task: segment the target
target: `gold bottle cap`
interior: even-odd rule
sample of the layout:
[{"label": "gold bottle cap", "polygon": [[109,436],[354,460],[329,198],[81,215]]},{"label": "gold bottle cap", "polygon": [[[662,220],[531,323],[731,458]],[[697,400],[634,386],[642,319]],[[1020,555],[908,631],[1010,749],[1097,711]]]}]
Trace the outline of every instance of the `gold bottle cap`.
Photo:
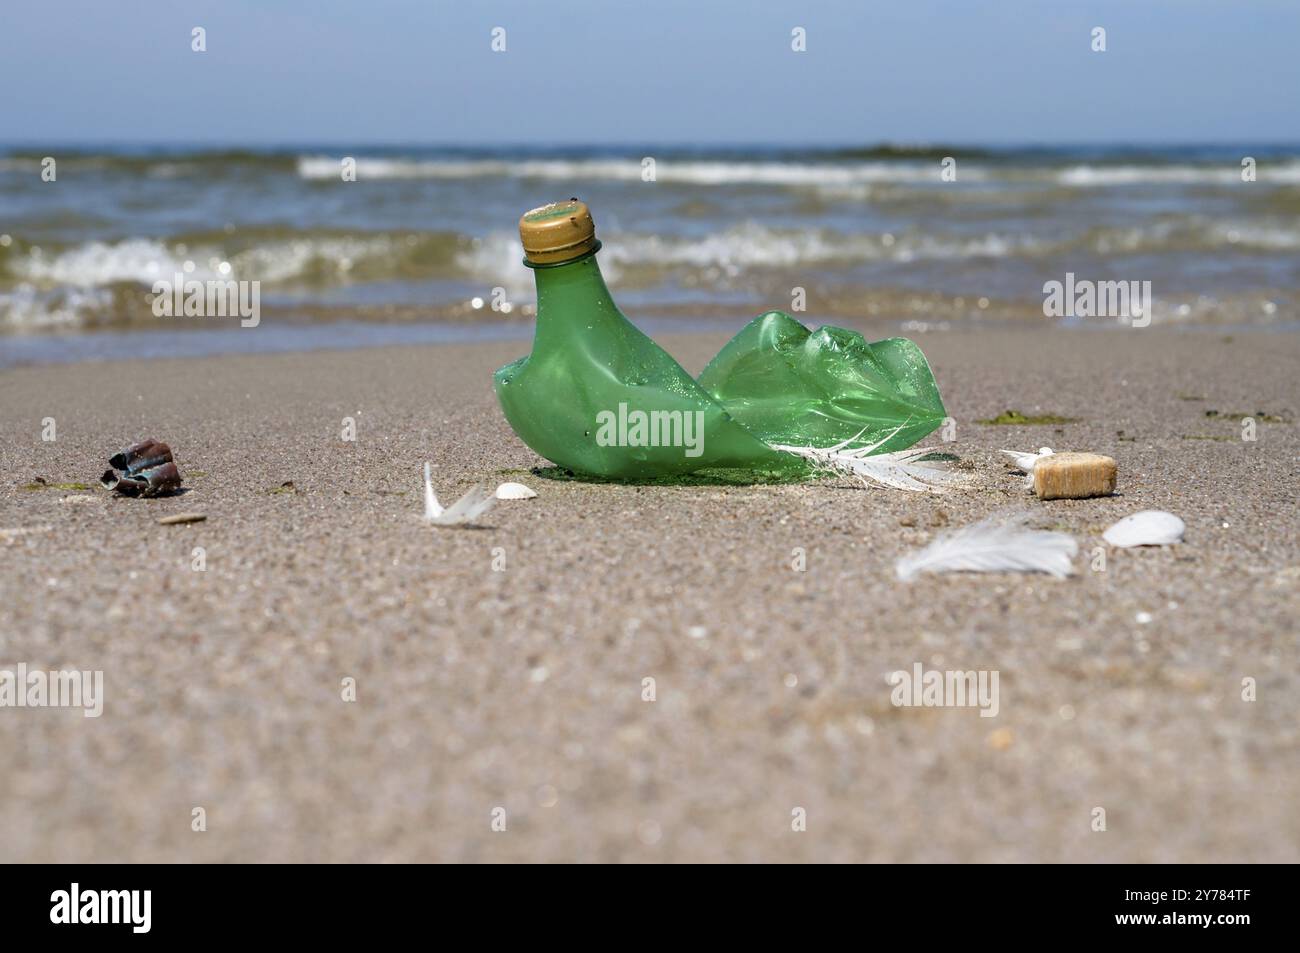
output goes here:
[{"label": "gold bottle cap", "polygon": [[586,204],[574,197],[568,201],[548,204],[526,212],[519,221],[520,234],[527,261],[533,264],[555,264],[581,257],[597,247],[593,220]]}]

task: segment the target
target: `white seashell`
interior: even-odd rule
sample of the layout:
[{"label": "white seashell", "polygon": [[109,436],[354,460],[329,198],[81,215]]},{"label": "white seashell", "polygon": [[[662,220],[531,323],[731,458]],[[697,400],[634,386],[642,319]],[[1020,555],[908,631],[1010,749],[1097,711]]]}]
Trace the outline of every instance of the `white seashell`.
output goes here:
[{"label": "white seashell", "polygon": [[1136,513],[1121,519],[1105,531],[1103,538],[1106,542],[1116,547],[1155,546],[1173,544],[1181,541],[1185,530],[1184,521],[1173,514],[1163,511],[1148,510]]},{"label": "white seashell", "polygon": [[495,492],[495,498],[502,500],[518,500],[535,498],[537,494],[534,490],[522,484],[513,482],[509,482],[500,484]]}]

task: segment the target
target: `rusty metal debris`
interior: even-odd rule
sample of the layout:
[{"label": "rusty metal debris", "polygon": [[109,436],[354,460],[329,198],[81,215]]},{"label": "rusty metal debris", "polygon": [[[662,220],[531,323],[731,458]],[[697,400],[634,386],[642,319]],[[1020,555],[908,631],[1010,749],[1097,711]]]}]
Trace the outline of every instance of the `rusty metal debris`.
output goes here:
[{"label": "rusty metal debris", "polygon": [[127,447],[109,459],[109,468],[101,478],[101,484],[106,488],[129,496],[152,497],[174,493],[181,487],[182,478],[167,444],[148,439]]}]

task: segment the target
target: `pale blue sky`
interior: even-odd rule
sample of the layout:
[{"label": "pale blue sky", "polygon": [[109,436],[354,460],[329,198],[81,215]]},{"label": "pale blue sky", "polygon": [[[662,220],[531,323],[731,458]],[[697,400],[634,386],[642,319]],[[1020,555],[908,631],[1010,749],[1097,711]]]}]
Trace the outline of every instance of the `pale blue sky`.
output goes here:
[{"label": "pale blue sky", "polygon": [[[129,0],[68,0],[56,3],[6,3],[0,19],[0,140],[7,142],[89,142],[226,143],[262,146],[293,142],[562,143],[819,143],[1300,142],[1300,3],[1295,0],[821,0],[817,3],[575,0],[364,0]],[[1107,28],[1108,52],[1092,53],[1089,33],[1094,25]],[[207,28],[207,53],[190,51],[191,27]],[[790,29],[807,28],[808,52],[790,51]],[[491,52],[490,30],[506,28],[508,52]]]}]

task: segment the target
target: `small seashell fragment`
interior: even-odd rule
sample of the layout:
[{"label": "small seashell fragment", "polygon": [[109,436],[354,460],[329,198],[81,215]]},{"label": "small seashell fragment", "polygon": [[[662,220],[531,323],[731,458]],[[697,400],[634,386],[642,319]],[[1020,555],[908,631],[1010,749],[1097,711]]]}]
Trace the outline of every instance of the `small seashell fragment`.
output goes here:
[{"label": "small seashell fragment", "polygon": [[495,492],[495,497],[500,500],[519,500],[535,498],[537,493],[525,485],[513,482],[499,484]]},{"label": "small seashell fragment", "polygon": [[153,439],[146,439],[120,451],[108,460],[111,469],[104,472],[100,483],[106,488],[128,496],[150,497],[168,495],[177,491],[181,487],[182,478],[168,446]]},{"label": "small seashell fragment", "polygon": [[1106,530],[1102,538],[1112,546],[1124,548],[1140,546],[1156,546],[1174,544],[1181,541],[1185,530],[1185,522],[1175,515],[1164,511],[1146,510],[1124,517]]},{"label": "small seashell fragment", "polygon": [[159,518],[157,521],[160,525],[174,525],[206,521],[207,517],[206,514],[196,513],[180,513]]},{"label": "small seashell fragment", "polygon": [[1032,470],[1033,488],[1040,499],[1072,499],[1111,495],[1115,491],[1117,475],[1117,465],[1114,459],[1097,454],[1065,452],[1052,454],[1038,459]]}]

